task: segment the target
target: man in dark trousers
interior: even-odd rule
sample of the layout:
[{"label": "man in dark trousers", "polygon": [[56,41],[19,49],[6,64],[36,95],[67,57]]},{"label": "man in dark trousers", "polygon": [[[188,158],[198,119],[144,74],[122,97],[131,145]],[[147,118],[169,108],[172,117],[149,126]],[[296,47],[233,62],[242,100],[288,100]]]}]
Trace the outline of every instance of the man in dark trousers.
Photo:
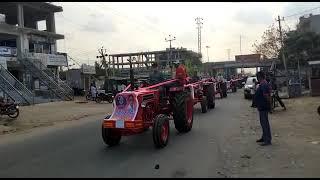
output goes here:
[{"label": "man in dark trousers", "polygon": [[271,106],[271,88],[270,84],[266,81],[266,77],[264,73],[260,71],[256,75],[260,85],[256,91],[255,96],[254,95],[256,105],[259,112],[260,122],[262,128],[263,134],[262,132],[262,137],[255,142],[262,142],[261,146],[271,145],[271,141],[272,137],[271,136],[271,132],[269,123],[268,114],[270,112]]}]

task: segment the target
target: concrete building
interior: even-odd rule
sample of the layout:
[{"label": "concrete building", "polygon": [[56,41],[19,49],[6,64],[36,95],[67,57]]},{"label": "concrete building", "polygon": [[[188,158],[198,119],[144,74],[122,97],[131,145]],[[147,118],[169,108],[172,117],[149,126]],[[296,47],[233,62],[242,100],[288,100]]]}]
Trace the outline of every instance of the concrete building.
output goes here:
[{"label": "concrete building", "polygon": [[[42,96],[47,99],[49,95],[63,99],[70,99],[71,92],[69,87],[59,79],[59,69],[63,66],[67,66],[67,58],[66,54],[57,52],[57,40],[64,39],[64,35],[56,33],[55,12],[63,12],[62,7],[43,2],[0,2],[0,56],[1,72],[2,78],[10,77],[11,81],[7,82],[4,80],[1,82],[3,86],[1,90],[10,97],[18,101],[30,101],[25,99],[23,94],[27,91],[35,96]],[[41,29],[37,26],[41,21],[45,23],[45,28]],[[10,92],[8,88],[17,93]],[[5,89],[4,84],[8,84]],[[19,99],[17,96],[21,96]]]},{"label": "concrete building", "polygon": [[303,16],[299,18],[299,22],[297,26],[297,30],[299,31],[303,31],[305,32],[310,31],[318,33],[320,33],[320,15],[315,15],[309,14],[308,18]]}]

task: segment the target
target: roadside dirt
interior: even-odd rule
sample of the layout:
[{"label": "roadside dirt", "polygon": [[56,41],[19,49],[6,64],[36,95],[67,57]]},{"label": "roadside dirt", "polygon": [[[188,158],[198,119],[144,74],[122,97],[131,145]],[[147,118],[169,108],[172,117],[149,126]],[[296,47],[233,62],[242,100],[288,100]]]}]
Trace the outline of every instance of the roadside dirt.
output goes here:
[{"label": "roadside dirt", "polygon": [[95,102],[90,101],[86,101],[82,98],[78,98],[73,101],[69,101],[53,102],[20,107],[20,114],[18,118],[14,120],[11,119],[6,116],[0,116],[0,135],[5,134],[12,133],[29,130],[39,127],[50,126],[60,122],[73,121],[83,118],[96,115],[101,115],[109,113],[112,111],[112,104],[107,103],[103,103],[99,104]]},{"label": "roadside dirt", "polygon": [[320,177],[320,172],[318,167],[320,162],[320,117],[317,113],[317,108],[320,104],[320,97],[299,97],[301,98],[283,100],[287,107],[287,111],[283,111],[281,107],[276,108],[276,112],[270,114],[269,118],[271,127],[272,139],[272,146],[261,147],[255,141],[260,138],[262,132],[258,117],[258,113],[256,109],[250,108],[251,101],[244,102],[243,108],[248,108],[248,111],[241,118],[240,132],[234,135],[228,142],[230,144],[229,149],[229,154],[225,156],[226,164],[226,177]]}]

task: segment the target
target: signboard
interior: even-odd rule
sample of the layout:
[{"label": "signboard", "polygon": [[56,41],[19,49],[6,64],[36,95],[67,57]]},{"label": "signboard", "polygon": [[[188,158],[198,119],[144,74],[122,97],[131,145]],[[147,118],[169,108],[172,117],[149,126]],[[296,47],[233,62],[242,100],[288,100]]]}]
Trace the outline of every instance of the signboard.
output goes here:
[{"label": "signboard", "polygon": [[29,53],[28,52],[27,57],[37,59],[41,61],[45,66],[49,65],[58,66],[67,66],[67,60],[66,56],[62,55],[51,54],[37,53]]},{"label": "signboard", "polygon": [[10,47],[0,46],[0,56],[10,57],[11,56],[16,56],[17,54],[17,49],[15,48]]},{"label": "signboard", "polygon": [[91,66],[86,64],[82,64],[82,73],[87,74],[96,74],[95,67],[96,66]]},{"label": "signboard", "polygon": [[263,59],[263,55],[259,54],[250,54],[246,55],[236,55],[235,57],[235,61],[238,62],[255,62],[259,61]]},{"label": "signboard", "polygon": [[47,65],[62,66],[67,66],[67,60],[66,56],[62,55],[58,55],[50,54],[49,53],[47,61]]}]

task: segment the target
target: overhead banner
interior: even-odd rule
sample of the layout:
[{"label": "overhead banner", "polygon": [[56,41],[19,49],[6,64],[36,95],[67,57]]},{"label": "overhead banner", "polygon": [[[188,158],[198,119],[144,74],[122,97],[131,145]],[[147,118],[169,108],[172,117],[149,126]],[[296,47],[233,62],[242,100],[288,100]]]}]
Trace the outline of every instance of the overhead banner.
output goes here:
[{"label": "overhead banner", "polygon": [[96,66],[91,66],[86,64],[82,64],[82,73],[87,74],[96,74],[95,67]]}]

